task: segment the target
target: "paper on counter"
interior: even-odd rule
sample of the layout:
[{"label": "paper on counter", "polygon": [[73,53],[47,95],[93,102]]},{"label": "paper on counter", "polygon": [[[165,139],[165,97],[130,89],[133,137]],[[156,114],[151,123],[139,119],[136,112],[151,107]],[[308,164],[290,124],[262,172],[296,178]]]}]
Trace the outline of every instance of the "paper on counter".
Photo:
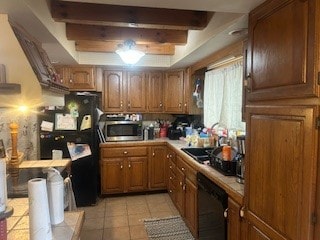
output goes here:
[{"label": "paper on counter", "polygon": [[47,192],[46,179],[40,178],[36,178],[28,181],[28,189],[29,211],[29,232],[30,240],[53,240],[52,234],[50,218]]}]

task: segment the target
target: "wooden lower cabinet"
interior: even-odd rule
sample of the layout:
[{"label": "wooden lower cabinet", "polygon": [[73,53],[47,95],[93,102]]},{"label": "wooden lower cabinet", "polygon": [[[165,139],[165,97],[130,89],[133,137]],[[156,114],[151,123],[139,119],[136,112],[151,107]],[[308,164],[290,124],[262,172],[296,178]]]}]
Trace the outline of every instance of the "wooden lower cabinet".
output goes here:
[{"label": "wooden lower cabinet", "polygon": [[316,132],[316,119],[319,114],[318,106],[248,106],[247,111],[247,122],[248,140],[246,150],[246,176],[245,187],[246,191],[245,198],[245,215],[248,231],[247,240],[265,239],[282,240],[286,239],[307,240],[313,239],[314,224],[313,220],[315,216],[316,189],[315,184],[317,176],[316,167],[319,158],[316,151],[318,147],[318,136]]},{"label": "wooden lower cabinet", "polygon": [[228,205],[227,218],[228,224],[227,228],[228,228],[227,232],[228,240],[239,240],[243,239],[244,240],[241,235],[241,225],[242,219],[240,216],[241,206],[236,202],[230,198],[228,198]]},{"label": "wooden lower cabinet", "polygon": [[124,147],[122,148],[101,148],[101,193],[104,194],[131,192],[146,191],[148,188],[148,166],[147,147]]},{"label": "wooden lower cabinet", "polygon": [[102,194],[107,193],[115,193],[124,192],[124,178],[123,163],[123,159],[119,158],[110,158],[112,159],[102,160],[100,165],[101,167],[101,192]]},{"label": "wooden lower cabinet", "polygon": [[193,236],[197,239],[198,233],[198,219],[197,196],[196,172],[196,171],[189,166],[180,156],[177,156],[176,171],[176,195],[175,204],[180,214],[184,219]]},{"label": "wooden lower cabinet", "polygon": [[167,156],[166,146],[152,146],[151,148],[150,146],[149,157],[149,163],[148,161],[149,167],[149,188],[152,189],[166,189],[167,185]]}]

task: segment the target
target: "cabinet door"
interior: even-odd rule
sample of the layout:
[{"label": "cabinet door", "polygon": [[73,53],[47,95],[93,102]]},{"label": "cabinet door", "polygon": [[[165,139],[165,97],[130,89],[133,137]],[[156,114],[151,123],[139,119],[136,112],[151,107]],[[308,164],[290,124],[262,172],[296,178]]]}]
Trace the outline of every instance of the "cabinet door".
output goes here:
[{"label": "cabinet door", "polygon": [[228,240],[240,240],[241,238],[241,227],[240,208],[241,208],[239,204],[232,200],[233,199],[228,198],[228,210],[227,214],[228,226],[228,232],[227,237],[228,235]]},{"label": "cabinet door", "polygon": [[120,71],[104,71],[103,92],[103,108],[105,112],[123,112],[124,108],[123,103],[124,105],[123,86],[123,73]]},{"label": "cabinet door", "polygon": [[153,189],[165,189],[167,184],[166,170],[166,147],[164,146],[156,146],[151,148],[149,160],[149,180],[150,188]]},{"label": "cabinet door", "polygon": [[130,112],[145,112],[146,110],[146,84],[145,73],[143,72],[128,72],[127,75],[127,111]]},{"label": "cabinet door", "polygon": [[69,70],[69,74],[68,85],[71,90],[86,90],[91,91],[96,89],[95,86],[95,68],[93,67],[70,67]]},{"label": "cabinet door", "polygon": [[148,90],[147,94],[148,96],[147,100],[148,110],[150,112],[163,112],[163,76],[162,72],[152,72],[148,74]]},{"label": "cabinet door", "polygon": [[127,160],[126,183],[127,189],[127,191],[142,191],[147,189],[147,158],[145,157],[129,157]]},{"label": "cabinet door", "polygon": [[185,186],[185,220],[191,232],[196,239],[198,236],[198,217],[197,198],[197,187],[187,178],[186,177]]},{"label": "cabinet door", "polygon": [[317,79],[317,70],[314,68],[318,65],[317,48],[319,45],[316,35],[317,27],[315,14],[320,11],[314,8],[319,8],[319,4],[315,5],[317,0],[300,1],[302,0],[275,0],[266,2],[250,13],[249,22],[248,57],[248,63],[251,70],[249,73],[249,88],[251,92],[248,95],[248,100],[257,100],[289,98],[303,98],[317,95],[318,90]]},{"label": "cabinet door", "polygon": [[[317,107],[307,106],[253,106],[247,108],[247,131],[248,137],[246,140],[247,144],[245,186],[246,191],[245,200],[246,217],[248,222],[248,240],[256,239],[257,234],[261,232],[261,236],[266,236],[266,239],[290,239],[311,240],[313,237],[313,228],[312,217],[315,210],[315,193],[317,150],[317,142],[318,132],[315,125],[316,121],[316,117],[319,113]],[[261,237],[258,239],[265,239]]]},{"label": "cabinet door", "polygon": [[101,162],[101,192],[102,194],[113,193],[120,193],[124,191],[124,163],[122,158],[109,158],[111,159],[103,160]]},{"label": "cabinet door", "polygon": [[164,86],[165,106],[165,112],[172,113],[183,113],[184,111],[184,75],[182,69],[181,71],[167,72],[165,76]]},{"label": "cabinet door", "polygon": [[168,188],[168,192],[174,204],[175,202],[176,204],[176,192],[177,184],[176,171],[176,167],[175,163],[176,161],[174,152],[170,150],[168,150],[167,153],[167,163],[168,169],[167,167],[168,177],[167,182]]}]

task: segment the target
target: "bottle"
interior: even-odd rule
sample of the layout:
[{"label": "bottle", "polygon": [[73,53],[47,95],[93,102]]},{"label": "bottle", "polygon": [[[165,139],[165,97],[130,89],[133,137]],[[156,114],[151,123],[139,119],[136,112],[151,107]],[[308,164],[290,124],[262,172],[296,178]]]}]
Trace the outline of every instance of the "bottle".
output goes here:
[{"label": "bottle", "polygon": [[231,161],[231,146],[229,145],[224,145],[222,148],[222,159],[225,161]]},{"label": "bottle", "polygon": [[149,132],[147,127],[145,127],[144,132],[144,140],[148,140],[148,138]]}]

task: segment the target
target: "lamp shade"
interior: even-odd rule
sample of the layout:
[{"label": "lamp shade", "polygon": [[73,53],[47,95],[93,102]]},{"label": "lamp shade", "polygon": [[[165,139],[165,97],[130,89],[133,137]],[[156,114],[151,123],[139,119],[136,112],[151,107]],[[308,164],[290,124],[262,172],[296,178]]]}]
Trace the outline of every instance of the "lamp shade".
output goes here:
[{"label": "lamp shade", "polygon": [[124,42],[123,48],[116,50],[116,52],[121,58],[124,63],[129,64],[135,64],[146,54],[142,52],[131,48],[135,46],[135,42],[132,40],[128,40]]}]

